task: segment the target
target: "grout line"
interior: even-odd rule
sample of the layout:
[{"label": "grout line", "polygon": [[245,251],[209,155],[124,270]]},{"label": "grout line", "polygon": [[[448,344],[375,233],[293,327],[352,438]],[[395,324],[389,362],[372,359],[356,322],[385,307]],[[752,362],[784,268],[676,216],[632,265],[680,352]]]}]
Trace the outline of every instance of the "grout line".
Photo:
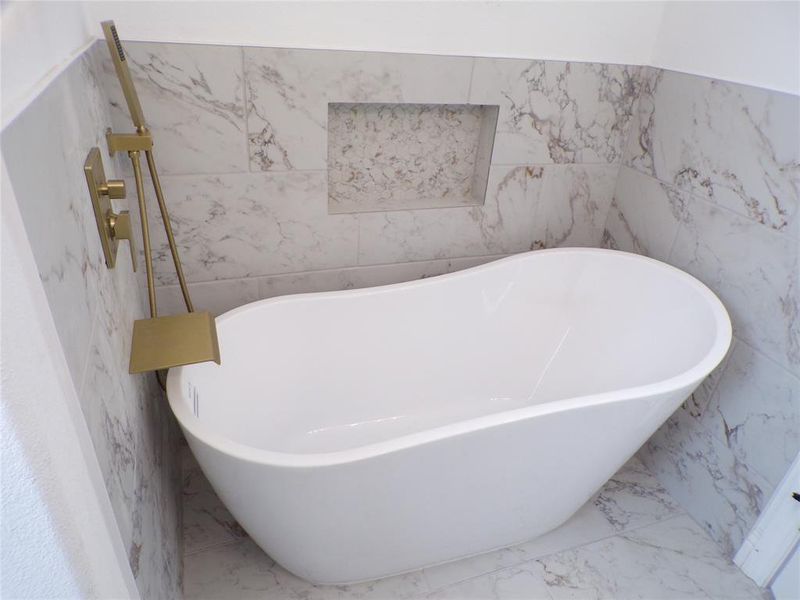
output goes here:
[{"label": "grout line", "polygon": [[81,370],[80,380],[74,383],[79,400],[82,405],[82,400],[87,378],[91,354],[91,349],[97,344],[94,344],[98,321],[100,320],[100,310],[96,310],[92,321],[88,343],[83,353],[83,364]]},{"label": "grout line", "polygon": [[[227,541],[214,543],[203,547],[188,551],[184,550],[183,557],[184,558],[195,556],[209,551],[240,544],[251,538],[247,537],[238,539],[232,539]],[[185,540],[184,541],[184,548],[186,547]]]},{"label": "grout line", "polygon": [[245,139],[245,153],[247,168],[246,174],[253,172],[250,148],[249,133],[249,89],[248,80],[246,76],[245,57],[244,47],[240,47],[242,84],[243,104],[244,127]]},{"label": "grout line", "polygon": [[[668,182],[653,174],[641,170],[633,166],[622,163],[621,167],[626,167],[633,170],[639,174],[650,178],[661,184],[668,186],[675,193],[688,195],[692,200],[699,201],[723,212],[759,226],[776,235],[785,236],[794,240],[800,239],[795,234],[790,231],[791,227],[790,225],[786,231],[780,231],[765,223],[760,222],[748,215],[743,214],[700,195],[693,190],[680,188],[672,182]],[[800,219],[800,208],[795,216]]]},{"label": "grout line", "polygon": [[575,544],[568,547],[544,554],[525,559],[493,570],[467,577],[458,581],[436,588],[430,590],[430,594],[441,591],[462,583],[504,571],[537,561],[563,553],[571,551],[627,534],[642,529],[658,524],[665,523],[683,516],[692,516],[684,510],[681,512],[662,519],[658,519],[652,522],[616,532],[584,543]]},{"label": "grout line", "polygon": [[750,343],[740,338],[735,336],[738,345],[740,343],[746,345],[750,350],[759,355],[761,358],[770,362],[774,365],[778,367],[785,373],[792,377],[793,379],[800,380],[800,376],[772,358],[761,350],[755,347]]},{"label": "grout line", "polygon": [[475,65],[477,58],[473,56],[471,59],[471,63],[469,81],[467,89],[467,96],[466,103],[471,105],[473,96],[472,91],[474,75]]},{"label": "grout line", "polygon": [[[462,260],[469,260],[484,259],[495,260],[516,254],[517,252],[509,253],[468,256],[461,256],[446,258],[439,258],[389,263],[359,264],[347,266],[330,268],[267,274],[245,277],[216,279],[188,282],[189,285],[210,284],[227,282],[248,281],[276,277],[320,274],[359,269],[385,267],[396,267],[428,263],[447,262]],[[179,288],[177,282],[164,285],[156,285],[157,289]]]},{"label": "grout line", "polygon": [[[295,169],[244,170],[234,171],[217,171],[160,173],[161,180],[172,178],[180,178],[243,175],[288,175],[296,173],[328,173],[329,169],[312,169],[299,168]],[[585,162],[568,162],[564,163],[556,162],[526,161],[515,161],[513,162],[491,162],[489,167],[544,167],[595,166],[623,166],[637,171],[637,173],[651,177],[649,173],[644,173],[617,161]],[[124,175],[132,177],[131,171]],[[149,175],[145,174],[145,179],[149,181]],[[399,209],[403,210],[418,210],[416,209]],[[130,171],[129,165],[126,171]]]}]

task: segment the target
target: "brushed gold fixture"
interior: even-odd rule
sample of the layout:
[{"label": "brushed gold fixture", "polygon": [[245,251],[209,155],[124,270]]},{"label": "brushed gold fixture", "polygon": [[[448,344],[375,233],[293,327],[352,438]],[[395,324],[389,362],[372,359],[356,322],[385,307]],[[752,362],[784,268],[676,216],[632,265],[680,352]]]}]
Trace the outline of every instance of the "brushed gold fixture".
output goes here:
[{"label": "brushed gold fixture", "polygon": [[99,148],[95,147],[90,150],[84,164],[84,170],[92,202],[97,225],[106,264],[108,268],[115,268],[119,240],[124,239],[129,241],[133,270],[136,271],[136,253],[129,212],[125,211],[114,213],[111,203],[111,199],[124,199],[126,195],[125,183],[121,180],[106,180],[101,156]]},{"label": "brushed gold fixture", "polygon": [[194,312],[175,316],[166,316],[153,319],[144,319],[135,321],[133,335],[138,344],[139,351],[131,354],[130,373],[137,373],[162,369],[167,365],[184,365],[213,360],[220,363],[219,349],[214,319],[209,312]]},{"label": "brushed gold fixture", "polygon": [[116,152],[147,151],[151,150],[153,145],[152,136],[148,133],[144,132],[136,134],[114,134],[110,127],[106,131],[106,137],[109,155],[113,157]]},{"label": "brushed gold fixture", "polygon": [[[118,152],[127,152],[132,165],[141,220],[142,240],[145,262],[150,318],[134,321],[129,373],[156,371],[163,382],[159,372],[172,367],[209,361],[220,363],[220,353],[214,318],[209,312],[195,312],[183,271],[153,154],[153,138],[146,125],[144,115],[113,20],[101,23],[111,56],[135,129],[135,133],[115,133],[109,128],[105,133],[110,156]],[[158,316],[153,269],[150,233],[141,163],[142,151],[145,157],[164,226],[173,261],[187,310],[186,314],[162,317]],[[130,219],[120,222],[121,215],[110,215],[114,218],[107,226],[111,240],[125,232],[130,233]],[[108,195],[112,194],[112,188],[107,187]],[[98,191],[99,198],[105,197]]]}]

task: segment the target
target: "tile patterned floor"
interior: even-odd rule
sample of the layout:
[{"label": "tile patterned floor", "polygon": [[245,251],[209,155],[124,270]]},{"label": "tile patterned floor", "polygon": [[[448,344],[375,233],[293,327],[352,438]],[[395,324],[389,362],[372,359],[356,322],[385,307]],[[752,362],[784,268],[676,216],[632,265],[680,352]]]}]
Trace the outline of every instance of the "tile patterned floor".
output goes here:
[{"label": "tile patterned floor", "polygon": [[184,593],[186,600],[228,600],[407,599],[496,600],[629,599],[637,598],[653,600],[768,598],[724,556],[707,535],[680,507],[637,459],[631,459],[573,518],[555,531],[527,543],[479,556],[399,576],[352,586],[314,586],[285,571],[260,550],[248,537],[222,505],[190,456],[185,460],[184,523]]}]

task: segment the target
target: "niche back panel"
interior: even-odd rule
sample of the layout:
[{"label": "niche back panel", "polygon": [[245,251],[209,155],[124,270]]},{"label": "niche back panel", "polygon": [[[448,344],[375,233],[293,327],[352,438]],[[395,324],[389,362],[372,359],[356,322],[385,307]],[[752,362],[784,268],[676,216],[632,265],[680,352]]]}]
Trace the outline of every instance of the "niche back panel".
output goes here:
[{"label": "niche back panel", "polygon": [[328,107],[328,173],[329,213],[341,213],[448,207],[484,204],[499,106],[458,104],[332,103]]}]

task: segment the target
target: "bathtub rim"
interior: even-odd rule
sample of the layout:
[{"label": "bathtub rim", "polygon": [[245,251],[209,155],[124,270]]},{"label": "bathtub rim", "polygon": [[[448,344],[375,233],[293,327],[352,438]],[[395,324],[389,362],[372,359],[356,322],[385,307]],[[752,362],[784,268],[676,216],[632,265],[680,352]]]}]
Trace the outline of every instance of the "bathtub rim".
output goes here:
[{"label": "bathtub rim", "polygon": [[264,299],[242,305],[215,318],[220,323],[265,305],[291,301],[299,297],[314,298],[348,295],[355,296],[386,292],[391,290],[436,284],[446,279],[453,279],[496,267],[498,263],[520,261],[533,255],[552,254],[608,254],[622,259],[649,263],[693,286],[708,303],[714,316],[717,334],[707,353],[698,363],[681,373],[653,383],[611,391],[568,398],[476,417],[347,449],[312,453],[292,453],[258,448],[237,442],[220,434],[194,416],[184,399],[182,366],[168,371],[166,391],[168,402],[182,429],[208,446],[230,457],[249,462],[287,468],[310,468],[351,463],[521,420],[582,407],[662,395],[699,383],[720,364],[728,352],[732,341],[732,325],[726,308],[713,291],[692,275],[661,261],[637,254],[616,250],[593,248],[557,248],[524,252],[458,271],[424,279],[356,289],[291,294]]}]

